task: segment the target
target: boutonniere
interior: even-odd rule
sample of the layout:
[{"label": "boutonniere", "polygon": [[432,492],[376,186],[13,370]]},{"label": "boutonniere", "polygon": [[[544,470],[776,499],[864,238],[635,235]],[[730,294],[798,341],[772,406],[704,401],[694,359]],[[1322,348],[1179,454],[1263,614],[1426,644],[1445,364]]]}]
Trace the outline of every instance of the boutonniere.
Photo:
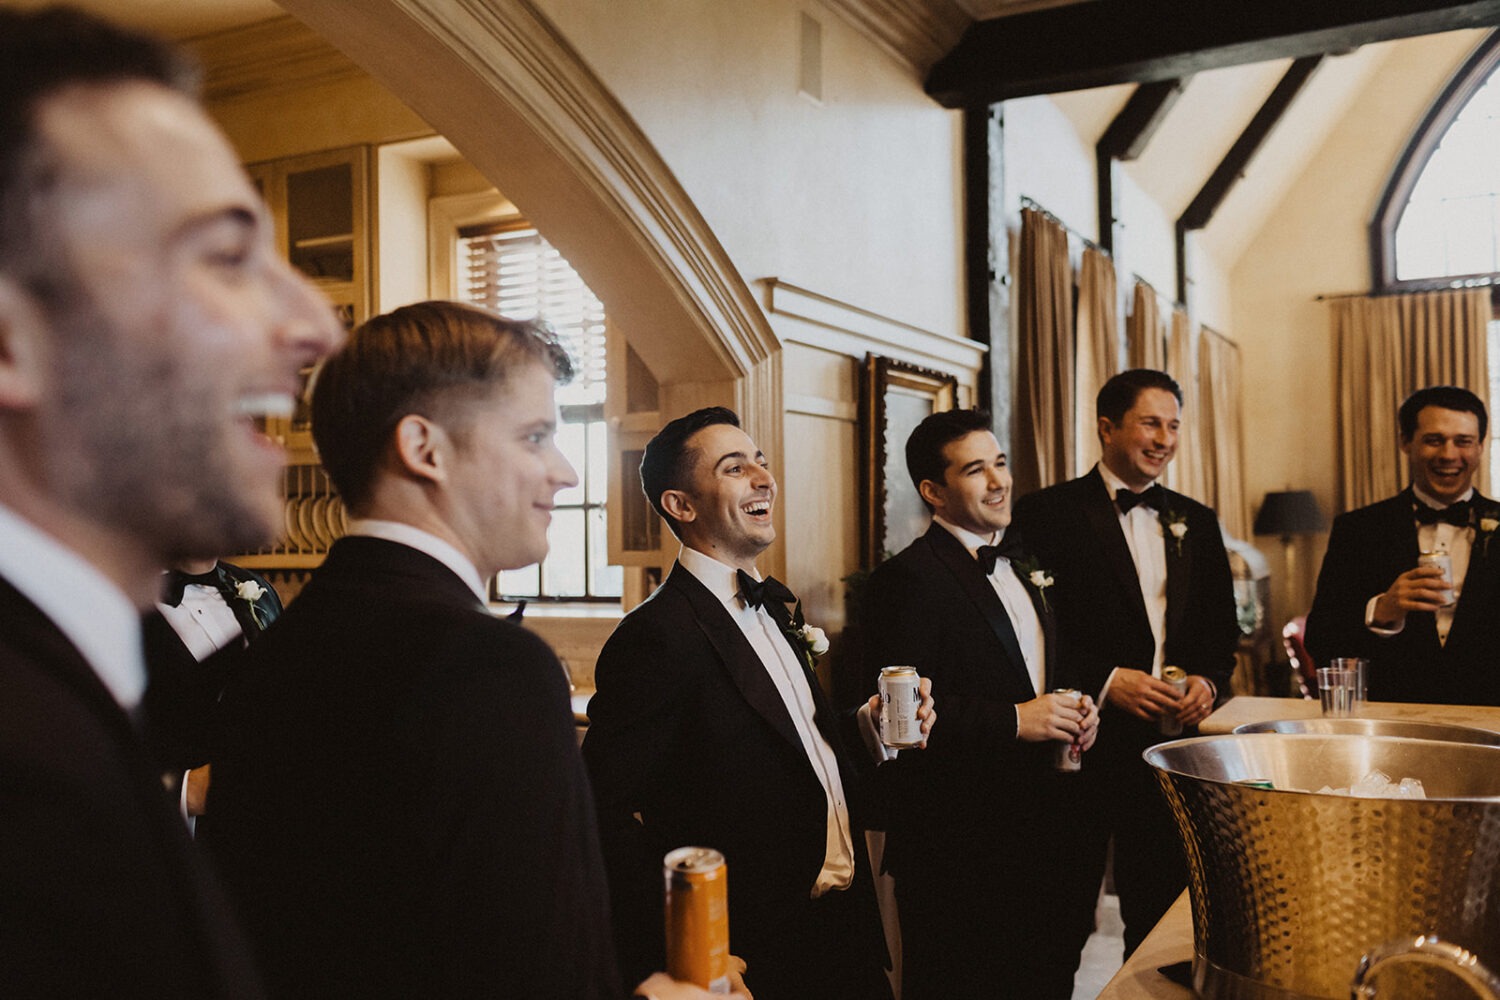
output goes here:
[{"label": "boutonniere", "polygon": [[265,588],[253,580],[247,580],[236,583],[235,594],[238,599],[243,600],[248,604],[252,619],[258,628],[265,629],[265,624],[261,619],[259,610],[255,604],[266,594]]},{"label": "boutonniere", "polygon": [[1180,512],[1169,509],[1163,509],[1159,515],[1159,519],[1164,531],[1171,535],[1175,543],[1176,554],[1180,556],[1182,552],[1182,543],[1188,531],[1186,515]]},{"label": "boutonniere", "polygon": [[802,602],[798,599],[790,620],[783,630],[801,655],[808,670],[813,672],[815,658],[827,652],[829,648],[829,642],[823,629],[806,623],[803,612]]},{"label": "boutonniere", "polygon": [[1041,568],[1035,556],[1031,556],[1024,560],[1012,560],[1012,567],[1018,574],[1035,588],[1041,601],[1044,612],[1050,613],[1046,590],[1055,584],[1054,576]]},{"label": "boutonniere", "polygon": [[1500,526],[1500,516],[1495,516],[1500,512],[1486,511],[1479,516],[1477,523],[1477,539],[1481,544],[1481,556],[1488,558],[1488,548],[1491,538]]}]

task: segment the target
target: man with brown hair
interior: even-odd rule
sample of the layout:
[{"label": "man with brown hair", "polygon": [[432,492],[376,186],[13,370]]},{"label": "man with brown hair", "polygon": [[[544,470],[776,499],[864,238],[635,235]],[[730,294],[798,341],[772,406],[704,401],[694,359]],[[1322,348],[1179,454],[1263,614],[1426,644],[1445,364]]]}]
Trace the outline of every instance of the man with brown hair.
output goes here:
[{"label": "man with brown hair", "polygon": [[[313,433],[326,469],[351,512],[350,528],[275,627],[249,648],[222,701],[223,739],[214,759],[209,843],[246,923],[274,996],[514,996],[537,1000],[589,1000],[621,994],[609,940],[607,899],[588,784],[577,748],[565,673],[544,641],[487,609],[486,583],[497,571],[536,563],[544,556],[555,493],[578,482],[556,445],[554,387],[573,373],[568,358],[543,328],[454,303],[428,302],[401,308],[364,324],[318,374],[312,400]],[[640,986],[660,999],[706,995],[657,975]]]},{"label": "man with brown hair", "polygon": [[280,523],[283,452],[255,428],[254,417],[291,412],[300,369],[333,348],[343,336],[325,301],[274,253],[269,217],[232,150],[195,100],[191,71],[164,45],[71,10],[0,11],[0,956],[0,995],[186,998],[260,996],[245,949],[135,730],[146,682],[139,614],[157,598],[164,564],[269,544]]}]

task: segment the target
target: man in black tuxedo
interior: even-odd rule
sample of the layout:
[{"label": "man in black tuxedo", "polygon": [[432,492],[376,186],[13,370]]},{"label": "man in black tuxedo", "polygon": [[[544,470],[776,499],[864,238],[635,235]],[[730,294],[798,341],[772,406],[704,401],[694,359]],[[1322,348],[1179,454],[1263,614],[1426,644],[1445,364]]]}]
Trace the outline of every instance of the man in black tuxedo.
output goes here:
[{"label": "man in black tuxedo", "polygon": [[220,559],[184,559],[163,575],[163,593],[142,623],[149,680],[143,701],[143,734],[164,769],[163,782],[177,796],[191,829],[196,829],[203,810],[209,780],[208,749],[211,721],[231,657],[213,656],[222,649],[240,649],[279,617],[283,606],[272,584],[256,572]]},{"label": "man in black tuxedo", "polygon": [[[1151,768],[1140,758],[1143,749],[1163,740],[1162,720],[1176,720],[1188,737],[1228,691],[1238,634],[1231,573],[1217,518],[1211,509],[1156,483],[1176,452],[1182,394],[1176,382],[1163,372],[1136,368],[1112,377],[1101,389],[1095,402],[1102,460],[1085,476],[1029,494],[1017,503],[1014,524],[1053,578],[1061,658],[1077,687],[1097,694],[1101,707],[1100,737],[1083,766],[1084,791],[1104,835],[1114,836],[1113,872],[1125,927],[1126,955],[1132,952],[1186,886],[1186,865],[1179,835]],[[1165,665],[1177,665],[1189,675],[1182,694],[1160,678]],[[1102,849],[1078,861],[1096,878],[1105,867]]]},{"label": "man in black tuxedo", "polygon": [[135,729],[146,679],[139,615],[157,598],[161,567],[182,559],[268,544],[280,522],[283,452],[254,430],[253,417],[291,410],[299,372],[343,338],[326,302],[272,250],[270,219],[232,149],[195,101],[191,69],[163,44],[70,10],[0,11],[0,957],[0,996],[217,998],[261,996],[249,955],[218,889],[161,787],[160,773]]},{"label": "man in black tuxedo", "polygon": [[886,767],[896,774],[884,864],[894,877],[902,935],[903,1000],[989,999],[1068,1000],[1082,948],[1093,928],[1099,880],[1077,877],[1076,860],[1087,847],[1080,776],[1055,770],[1057,751],[1092,747],[1099,718],[1091,696],[1046,693],[1069,682],[1059,663],[1048,581],[1011,525],[1011,476],[986,414],[967,409],[932,414],[919,424],[906,443],[907,470],[934,519],[929,531],[871,573],[862,602],[870,684],[885,665],[914,665],[944,696],[944,721],[924,753],[904,756]]},{"label": "man in black tuxedo", "polygon": [[[1500,705],[1500,674],[1493,662],[1500,638],[1500,551],[1491,552],[1492,539],[1500,525],[1500,504],[1473,489],[1487,430],[1487,412],[1479,397],[1461,387],[1441,386],[1420,389],[1403,402],[1398,414],[1402,446],[1408,459],[1413,482],[1393,497],[1342,515],[1334,522],[1307,625],[1306,645],[1317,662],[1325,665],[1332,657],[1360,657],[1368,660],[1368,697],[1378,700],[1457,704]],[[1435,566],[1417,566],[1419,552],[1446,552],[1453,568],[1449,579]]]},{"label": "man in black tuxedo", "polygon": [[[571,375],[570,360],[544,328],[455,303],[427,302],[371,319],[320,370],[312,400],[313,433],[325,467],[353,516],[348,529],[277,624],[247,650],[224,691],[206,837],[252,939],[273,996],[370,997],[516,996],[536,1000],[588,1000],[619,996],[591,795],[578,751],[565,671],[544,641],[487,608],[486,581],[499,570],[532,564],[544,557],[555,494],[578,481],[556,446],[555,384]],[[660,999],[707,995],[656,976],[641,987]]]},{"label": "man in black tuxedo", "polygon": [[[628,974],[660,965],[663,952],[662,860],[667,851],[688,845],[715,848],[727,858],[732,951],[749,963],[745,981],[758,1000],[864,1000],[890,996],[884,945],[864,841],[865,817],[856,761],[812,670],[813,637],[798,630],[788,607],[796,599],[778,580],[760,580],[754,561],[775,539],[772,515],[777,486],[764,457],[730,410],[712,407],[670,421],[647,446],[640,470],[644,492],[683,544],[679,558],[661,587],[621,622],[598,657],[584,753],[594,783],[622,965]],[[921,711],[928,729],[933,719],[930,693]]]}]

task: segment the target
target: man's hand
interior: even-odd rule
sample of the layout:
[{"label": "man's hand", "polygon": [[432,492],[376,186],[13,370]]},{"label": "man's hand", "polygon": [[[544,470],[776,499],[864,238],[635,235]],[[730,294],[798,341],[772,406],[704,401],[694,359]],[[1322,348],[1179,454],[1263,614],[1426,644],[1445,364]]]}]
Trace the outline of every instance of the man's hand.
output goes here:
[{"label": "man's hand", "polygon": [[185,779],[186,789],[186,807],[188,816],[200,816],[204,814],[206,809],[206,798],[210,781],[210,765],[206,764],[187,772]]},{"label": "man's hand", "polygon": [[1188,675],[1187,686],[1177,710],[1176,719],[1185,726],[1195,726],[1202,721],[1212,712],[1214,699],[1212,683],[1203,675]]},{"label": "man's hand", "polygon": [[[692,984],[683,983],[672,979],[664,972],[657,972],[641,983],[633,992],[633,996],[653,1000],[716,1000],[724,994],[712,994],[707,990]],[[730,955],[730,984],[733,992],[728,995],[731,1000],[753,1000],[752,993],[745,987],[742,976],[746,966],[742,959]]]},{"label": "man's hand", "polygon": [[1017,705],[1018,727],[1017,738],[1028,742],[1057,741],[1080,742],[1084,749],[1091,746],[1097,731],[1098,719],[1097,709],[1090,697],[1055,694],[1044,694],[1035,699]]},{"label": "man's hand", "polygon": [[1414,611],[1436,611],[1445,606],[1451,586],[1438,566],[1420,566],[1401,574],[1377,600],[1374,616],[1376,623],[1393,627],[1403,625],[1408,613]]},{"label": "man's hand", "polygon": [[1182,705],[1175,687],[1141,670],[1120,667],[1116,669],[1108,687],[1107,701],[1116,707],[1144,720],[1153,721],[1159,720],[1164,714],[1176,714]]},{"label": "man's hand", "polygon": [[[931,680],[922,676],[919,680],[919,692],[920,700],[917,711],[922,739],[914,748],[926,748],[928,736],[936,720],[935,701],[931,693]],[[881,710],[880,695],[872,695],[867,704],[870,715],[877,728]]]}]

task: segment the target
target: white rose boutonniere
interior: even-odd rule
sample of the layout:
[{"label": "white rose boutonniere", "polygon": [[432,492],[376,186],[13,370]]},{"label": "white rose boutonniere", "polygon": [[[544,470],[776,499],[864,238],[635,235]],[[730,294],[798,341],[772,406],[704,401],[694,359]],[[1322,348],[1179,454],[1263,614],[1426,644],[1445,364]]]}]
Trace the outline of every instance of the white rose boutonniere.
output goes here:
[{"label": "white rose boutonniere", "polygon": [[259,610],[256,606],[256,602],[264,596],[266,592],[265,588],[253,580],[245,580],[237,583],[235,589],[236,597],[247,602],[253,620],[258,628],[264,629],[265,625],[261,619]]},{"label": "white rose boutonniere", "polygon": [[1044,611],[1050,612],[1046,590],[1055,584],[1054,577],[1040,566],[1034,556],[1023,560],[1012,560],[1012,568],[1037,591]]},{"label": "white rose boutonniere", "polygon": [[1478,523],[1478,532],[1481,543],[1481,556],[1488,557],[1488,546],[1493,535],[1500,526],[1500,519],[1492,515],[1480,516]]},{"label": "white rose boutonniere", "polygon": [[1173,538],[1177,555],[1182,555],[1182,543],[1188,531],[1185,514],[1165,508],[1160,515],[1160,521],[1165,531]]},{"label": "white rose boutonniere", "polygon": [[799,632],[799,637],[813,656],[819,656],[828,651],[829,644],[825,631],[818,627],[804,624]]},{"label": "white rose boutonniere", "polygon": [[823,629],[807,624],[804,617],[801,600],[796,603],[790,621],[783,625],[783,631],[789,638],[800,655],[807,669],[811,672],[815,670],[814,659],[829,650],[829,641]]}]

